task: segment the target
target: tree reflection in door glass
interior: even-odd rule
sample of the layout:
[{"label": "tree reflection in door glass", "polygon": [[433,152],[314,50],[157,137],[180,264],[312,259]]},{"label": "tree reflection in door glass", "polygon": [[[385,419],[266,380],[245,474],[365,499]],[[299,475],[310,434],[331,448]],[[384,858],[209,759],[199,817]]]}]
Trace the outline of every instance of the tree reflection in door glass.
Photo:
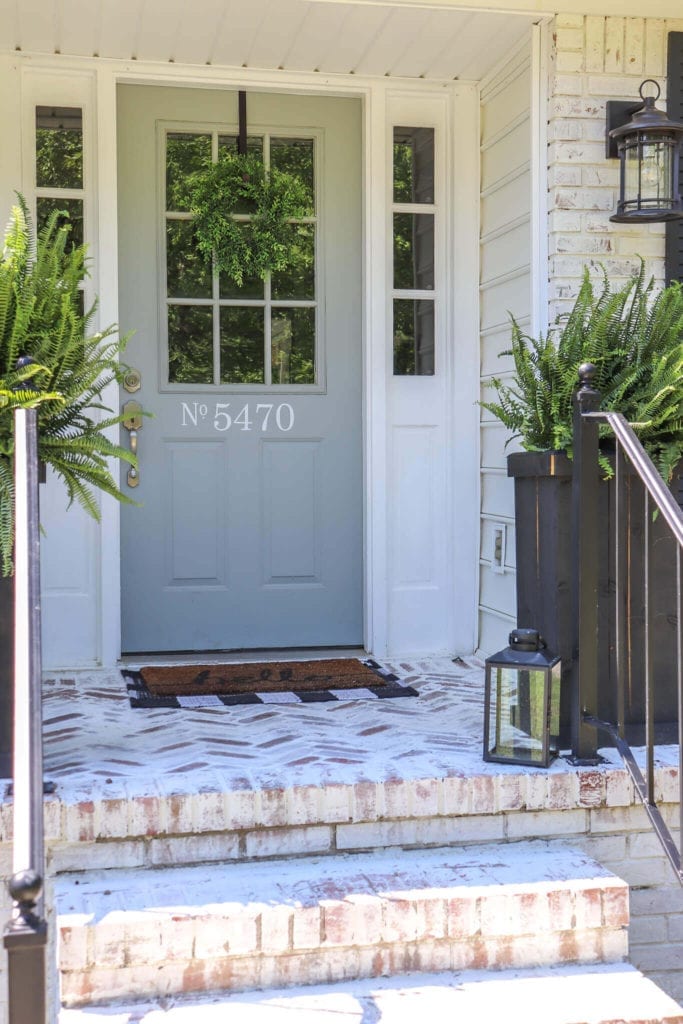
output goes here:
[{"label": "tree reflection in door glass", "polygon": [[212,298],[212,276],[211,269],[195,245],[192,221],[186,220],[168,220],[166,224],[167,286],[168,296],[174,298]]},{"label": "tree reflection in door glass", "polygon": [[189,186],[189,176],[211,160],[211,138],[210,134],[168,133],[167,138],[166,165],[166,210],[177,212],[185,212],[189,210],[190,191]]},{"label": "tree reflection in door glass", "polygon": [[83,245],[84,239],[83,210],[83,200],[70,198],[51,198],[42,196],[37,198],[37,228],[39,232],[45,227],[51,215],[55,210],[65,215],[58,217],[57,227],[67,227],[69,234],[68,247],[79,247]]},{"label": "tree reflection in door glass", "polygon": [[232,307],[222,307],[220,313],[220,337],[221,383],[263,383],[265,376],[263,336],[264,338],[264,308]]},{"label": "tree reflection in door glass", "polygon": [[213,312],[211,306],[168,305],[169,378],[170,383],[213,383]]},{"label": "tree reflection in door glass", "polygon": [[393,199],[395,203],[434,203],[434,129],[423,127],[405,127],[395,126],[394,131],[393,162],[393,176],[394,180]]},{"label": "tree reflection in door glass", "polygon": [[271,293],[273,298],[278,300],[295,299],[315,299],[315,227],[311,224],[299,224],[296,229],[296,244],[293,250],[291,262],[285,270],[273,273],[271,281]]},{"label": "tree reflection in door glass", "polygon": [[394,299],[393,308],[394,374],[412,376],[433,375],[435,371],[434,348],[434,301],[428,300]]},{"label": "tree reflection in door glass", "polygon": [[311,308],[281,308],[273,310],[272,318],[272,384],[309,384],[315,382],[315,310]]},{"label": "tree reflection in door glass", "polygon": [[83,187],[83,146],[82,109],[78,108],[36,106],[36,183],[38,187],[79,189]]},{"label": "tree reflection in door glass", "polygon": [[308,206],[305,212],[306,216],[312,216],[314,212],[314,145],[312,139],[281,138],[272,137],[270,141],[270,155],[271,167],[279,171],[290,174],[300,179],[306,188],[309,197]]},{"label": "tree reflection in door glass", "polygon": [[394,213],[394,234],[393,238],[394,256],[394,289],[409,289],[430,290],[434,288],[434,216],[430,214]]}]

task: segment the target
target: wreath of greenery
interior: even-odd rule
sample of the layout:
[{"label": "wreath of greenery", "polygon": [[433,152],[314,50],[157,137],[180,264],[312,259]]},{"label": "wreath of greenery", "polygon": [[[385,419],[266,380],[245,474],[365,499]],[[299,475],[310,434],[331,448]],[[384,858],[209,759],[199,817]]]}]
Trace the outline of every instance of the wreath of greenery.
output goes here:
[{"label": "wreath of greenery", "polygon": [[[273,168],[267,171],[259,158],[251,154],[240,155],[224,154],[218,160],[194,174],[189,184],[190,209],[194,217],[193,227],[198,249],[208,263],[213,261],[219,272],[227,276],[238,286],[242,286],[244,278],[265,277],[270,273],[286,269],[295,259],[297,251],[297,225],[291,222],[310,213],[310,202],[305,185],[297,177]],[[241,214],[247,214],[249,219],[236,219]]]}]

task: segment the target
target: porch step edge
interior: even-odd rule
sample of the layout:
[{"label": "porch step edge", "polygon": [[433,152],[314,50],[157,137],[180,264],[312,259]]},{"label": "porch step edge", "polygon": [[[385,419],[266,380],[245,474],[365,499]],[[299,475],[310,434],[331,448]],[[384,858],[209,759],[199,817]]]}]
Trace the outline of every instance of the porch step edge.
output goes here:
[{"label": "porch step edge", "polygon": [[135,1005],[113,1004],[105,1008],[63,1009],[57,1024],[199,1024],[223,1024],[227,1020],[240,1024],[280,1024],[284,1015],[305,1024],[357,1024],[361,1017],[396,1024],[422,1017],[438,1021],[492,1021],[500,1019],[503,1005],[506,1024],[670,1024],[683,1024],[683,1008],[629,964],[583,967],[555,967],[539,969],[405,975],[400,978],[380,978],[333,985],[221,996],[213,995],[191,1001],[174,999]]}]

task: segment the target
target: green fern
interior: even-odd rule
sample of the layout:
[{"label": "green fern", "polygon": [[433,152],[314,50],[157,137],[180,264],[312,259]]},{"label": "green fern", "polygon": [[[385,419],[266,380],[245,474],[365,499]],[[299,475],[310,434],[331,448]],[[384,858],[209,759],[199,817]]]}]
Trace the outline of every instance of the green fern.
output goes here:
[{"label": "green fern", "polygon": [[[14,526],[13,437],[13,409],[18,405],[38,408],[39,456],[63,480],[70,503],[76,501],[90,514],[99,519],[98,491],[103,491],[124,502],[131,500],[119,490],[110,468],[110,459],[122,459],[135,465],[135,456],[106,437],[106,431],[122,420],[118,415],[103,416],[102,392],[111,382],[119,382],[125,369],[118,361],[128,339],[120,337],[114,325],[100,333],[91,333],[97,306],[82,313],[80,284],[87,275],[86,248],[71,245],[68,226],[59,226],[60,213],[55,211],[37,237],[33,233],[25,200],[20,196],[8,223],[0,266],[0,567],[4,576],[11,573]],[[34,363],[16,370],[17,359],[30,355]]]},{"label": "green fern", "polygon": [[[597,368],[594,384],[602,394],[601,409],[620,411],[633,426],[643,444],[666,480],[670,480],[674,469],[683,456],[683,290],[677,281],[658,292],[653,278],[646,282],[643,262],[639,271],[626,285],[612,292],[605,269],[601,267],[601,283],[596,290],[586,267],[572,311],[559,316],[547,334],[537,339],[525,334],[512,317],[511,347],[499,355],[512,357],[515,372],[510,381],[495,377],[490,384],[497,390],[497,401],[480,403],[506,426],[513,438],[519,438],[523,448],[530,451],[565,450],[572,456],[573,396],[578,384],[578,367],[584,362],[592,362]],[[601,436],[609,436],[608,427],[601,427]],[[609,473],[608,462],[602,459],[603,467]]]}]

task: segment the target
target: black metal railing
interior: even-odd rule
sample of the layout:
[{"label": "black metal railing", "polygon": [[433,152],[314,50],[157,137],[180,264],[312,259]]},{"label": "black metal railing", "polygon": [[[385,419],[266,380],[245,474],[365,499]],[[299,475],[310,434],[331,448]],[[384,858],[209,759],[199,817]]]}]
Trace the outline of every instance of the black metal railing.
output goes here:
[{"label": "black metal railing", "polygon": [[[598,734],[606,732],[622,757],[647,814],[679,881],[683,884],[681,837],[683,833],[683,623],[682,614],[683,512],[626,419],[617,412],[599,411],[600,394],[592,386],[596,367],[585,363],[579,370],[580,387],[575,398],[574,432],[573,517],[574,552],[576,560],[575,673],[572,744],[574,759],[578,764],[598,761]],[[599,425],[606,424],[615,444],[613,521],[611,525],[615,595],[613,639],[614,657],[613,691],[606,702],[601,691],[606,681],[598,676],[600,633],[599,555],[598,546],[598,489],[602,486],[599,462]],[[625,689],[631,642],[629,611],[623,594],[628,593],[633,605],[633,574],[628,574],[635,537],[626,513],[628,472],[636,475],[642,485],[642,547],[643,655],[637,671],[642,674],[643,699],[641,733],[644,739],[644,771],[639,765],[629,743],[626,708],[632,694]],[[679,840],[677,844],[657,804],[655,782],[656,705],[664,684],[675,691],[676,740],[679,751],[679,803],[681,810]],[[655,679],[654,575],[652,534],[655,527],[667,535],[671,560],[656,569],[673,574],[672,605],[666,612],[676,631],[671,662],[667,667],[674,679]],[[614,710],[610,719],[599,711],[605,703]]]},{"label": "black metal railing", "polygon": [[47,928],[43,902],[43,884],[45,873],[43,821],[43,765],[41,687],[40,597],[39,468],[37,449],[37,410],[21,408],[15,412],[15,617],[13,784],[13,874],[8,886],[13,902],[13,916],[4,929],[4,943],[8,956],[8,990],[9,1024],[45,1024],[47,1018],[46,965]]}]

